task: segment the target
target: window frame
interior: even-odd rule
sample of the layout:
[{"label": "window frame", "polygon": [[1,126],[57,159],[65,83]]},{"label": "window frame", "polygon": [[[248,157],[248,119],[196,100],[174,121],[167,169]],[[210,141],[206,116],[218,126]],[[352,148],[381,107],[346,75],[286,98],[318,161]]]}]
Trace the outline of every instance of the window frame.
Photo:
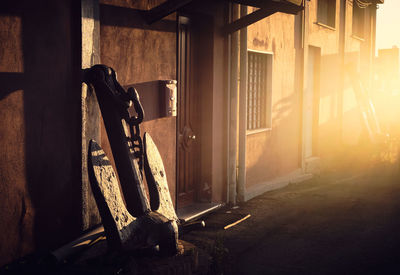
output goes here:
[{"label": "window frame", "polygon": [[[273,58],[274,54],[272,52],[247,49],[248,65],[247,85],[246,94],[246,126],[246,133],[247,135],[264,132],[268,131],[272,129],[272,85],[273,63]],[[266,68],[264,78],[265,76],[265,84],[264,91],[265,95],[264,108],[260,107],[262,112],[264,112],[264,119],[265,125],[262,125],[258,128],[253,128],[249,129],[248,116],[249,118],[249,96],[250,90],[249,92],[250,78],[250,57],[249,59],[250,54],[259,54],[265,56],[266,60],[266,65],[265,63]]]},{"label": "window frame", "polygon": [[[317,5],[317,24],[328,28],[334,30],[336,29],[336,9],[337,1],[335,0],[318,0]],[[323,1],[326,6],[322,11],[322,3]]]},{"label": "window frame", "polygon": [[[359,39],[363,41],[365,38],[365,30],[366,12],[366,8],[360,8],[356,2],[357,1],[353,1],[352,12],[352,37]],[[355,14],[358,10],[357,19],[355,15]]]}]

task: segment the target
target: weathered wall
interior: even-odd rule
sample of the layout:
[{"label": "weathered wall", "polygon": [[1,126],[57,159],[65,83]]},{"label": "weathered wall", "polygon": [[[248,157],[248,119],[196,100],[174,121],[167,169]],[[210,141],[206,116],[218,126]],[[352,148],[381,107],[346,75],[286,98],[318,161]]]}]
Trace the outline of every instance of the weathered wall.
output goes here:
[{"label": "weathered wall", "polygon": [[[118,75],[118,79],[122,85],[137,87],[139,93],[148,105],[153,99],[153,106],[158,105],[160,99],[156,96],[148,97],[146,93],[153,95],[158,92],[155,84],[156,80],[176,79],[176,14],[171,15],[156,23],[148,25],[144,23],[138,11],[151,8],[164,1],[132,1],[102,0],[100,10],[101,32],[101,62],[114,68]],[[204,2],[196,2],[186,7],[184,13],[193,14],[197,16],[208,16],[213,22],[207,32],[199,31],[199,39],[203,34],[208,42],[198,40],[199,44],[195,46],[200,48],[202,44],[211,42],[211,47],[198,52],[205,54],[194,57],[201,66],[200,75],[195,76],[194,84],[199,94],[199,103],[201,111],[198,115],[202,121],[198,133],[202,133],[198,140],[201,144],[201,150],[199,158],[201,158],[199,186],[212,185],[212,201],[224,201],[226,193],[226,176],[225,153],[226,127],[225,123],[226,101],[226,41],[219,31],[224,23],[226,10],[227,5],[210,1],[206,6]],[[176,117],[156,118],[157,110],[153,109],[149,111],[153,118],[144,122],[141,131],[147,131],[151,134],[159,149],[165,165],[170,190],[174,199],[176,186]],[[107,147],[107,141],[103,140],[103,146]]]},{"label": "weathered wall", "polygon": [[79,14],[73,14],[73,1],[5,1],[0,10],[0,133],[0,232],[0,266],[37,248],[47,249],[54,248],[78,235],[81,227],[80,158],[80,112],[79,47],[80,39],[72,34],[79,33]]},{"label": "weathered wall", "polygon": [[212,4],[208,5],[213,12],[214,21],[213,38],[214,43],[213,46],[213,90],[208,92],[212,94],[213,109],[212,130],[213,137],[212,142],[212,202],[225,202],[227,193],[227,117],[228,95],[227,97],[228,69],[228,37],[224,36],[220,31],[227,21],[228,8],[226,4],[210,1]]},{"label": "weathered wall", "polygon": [[226,3],[208,0],[210,1],[195,1],[183,12],[188,12],[195,23],[194,31],[195,65],[193,80],[195,87],[196,98],[199,103],[199,111],[198,118],[200,122],[197,130],[200,134],[200,178],[198,184],[198,194],[200,201],[226,202],[227,184],[226,158],[227,126],[226,122],[227,112],[227,87],[226,87],[228,72],[227,68],[228,52],[227,48],[228,40],[226,36],[220,31],[227,21],[227,17],[228,11]]},{"label": "weathered wall", "polygon": [[[340,116],[339,111],[341,107],[340,97],[341,87],[341,57],[339,53],[340,33],[340,1],[336,1],[336,7],[335,24],[334,28],[327,27],[323,25],[318,24],[317,15],[317,1],[312,1],[308,3],[309,5],[308,30],[309,36],[309,45],[319,48],[321,52],[319,102],[319,114],[317,143],[318,151],[318,155],[324,160],[336,152],[341,139],[340,132]],[[307,71],[303,73],[307,77]]]},{"label": "weathered wall", "polygon": [[[100,7],[100,22],[101,26],[100,33],[101,62],[113,68],[117,73],[118,81],[124,86],[131,86],[138,83],[146,83],[161,80],[176,79],[176,23],[174,14],[152,25],[146,25],[138,11],[149,9],[163,1],[132,1],[102,0]],[[142,125],[142,135],[146,130],[150,133],[159,150],[165,166],[169,187],[174,201],[176,184],[176,117],[147,120]],[[153,85],[143,85],[141,90],[139,84],[138,90],[140,97],[146,97],[145,93],[154,93],[158,87]],[[110,157],[112,152],[109,147],[107,137],[103,128],[102,146]],[[159,104],[158,100],[154,97],[154,106]]]},{"label": "weathered wall", "polygon": [[[373,33],[371,27],[371,20],[372,13],[371,9],[366,9],[365,26],[365,36],[363,40],[353,35],[353,5],[350,1],[346,1],[345,7],[341,7],[344,1],[337,1],[336,10],[336,25],[334,29],[329,28],[316,24],[317,20],[317,1],[311,1],[309,4],[309,16],[308,20],[309,44],[321,49],[319,116],[318,141],[318,154],[321,158],[331,164],[335,164],[343,151],[343,145],[353,145],[358,144],[365,134],[357,103],[352,86],[350,76],[346,68],[351,62],[355,67],[360,69],[363,76],[363,80],[367,83],[371,64],[371,44]],[[341,43],[340,36],[344,36],[344,47],[345,57],[343,58],[340,52]],[[340,11],[345,9],[344,22],[341,20]],[[344,24],[344,34],[340,33],[341,29],[341,24]]]},{"label": "weathered wall", "polygon": [[295,75],[296,61],[295,36],[295,16],[281,13],[277,13],[248,27],[248,49],[273,53],[272,70],[272,129],[259,133],[248,134],[246,144],[246,183],[247,187],[260,183],[282,176],[300,167],[299,164],[299,144],[301,140],[300,127],[301,120],[300,109],[301,103],[299,90],[296,87],[296,79]]},{"label": "weathered wall", "polygon": [[[348,3],[346,7],[346,38],[345,49],[346,53],[345,58],[345,64],[348,66],[353,66],[360,71],[360,75],[364,85],[366,88],[371,83],[370,74],[372,63],[372,58],[374,54],[371,49],[371,40],[374,34],[371,27],[372,13],[372,9],[366,9],[365,28],[365,35],[363,39],[361,39],[355,36],[352,31],[353,15],[353,6]],[[344,81],[343,102],[343,141],[345,145],[357,145],[367,138],[364,123],[360,113],[358,103],[356,99],[350,77],[347,71]]]}]

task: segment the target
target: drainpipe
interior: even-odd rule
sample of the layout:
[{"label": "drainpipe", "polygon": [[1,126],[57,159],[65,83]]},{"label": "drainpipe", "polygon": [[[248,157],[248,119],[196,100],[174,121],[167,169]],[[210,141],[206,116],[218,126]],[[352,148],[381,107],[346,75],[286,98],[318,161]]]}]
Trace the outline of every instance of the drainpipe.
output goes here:
[{"label": "drainpipe", "polygon": [[[237,142],[238,120],[238,70],[239,38],[239,34],[237,31],[229,35],[230,40],[228,58],[228,66],[230,69],[230,73],[228,83],[228,100],[229,98],[228,107],[228,176],[228,181],[227,200],[231,205],[235,205],[237,200],[237,155],[238,151]],[[239,5],[231,3],[229,4],[230,12],[229,24],[239,18]]]},{"label": "drainpipe", "polygon": [[301,142],[300,144],[301,148],[301,152],[300,156],[301,158],[300,162],[301,168],[303,173],[307,173],[305,150],[306,143],[305,120],[305,116],[304,114],[306,106],[304,106],[305,102],[304,97],[308,84],[307,75],[308,71],[307,71],[309,55],[309,31],[310,27],[309,25],[310,17],[310,12],[309,1],[304,1],[304,9],[301,14],[301,29],[302,33],[301,35],[302,59],[300,64],[301,68],[300,72],[301,74],[300,81],[301,81],[300,85],[301,99],[301,119],[300,117],[301,125],[301,138],[300,136]]},{"label": "drainpipe", "polygon": [[371,10],[370,12],[372,13],[371,18],[372,23],[371,21],[372,27],[371,25],[372,30],[371,35],[371,50],[370,55],[371,61],[370,68],[371,76],[370,74],[371,84],[371,88],[372,86],[374,77],[375,69],[375,62],[376,42],[376,22],[378,5],[375,1],[371,6]]},{"label": "drainpipe", "polygon": [[339,37],[339,55],[341,59],[340,62],[341,67],[340,76],[340,85],[338,93],[338,117],[340,125],[339,129],[340,141],[341,145],[343,142],[343,99],[345,75],[345,65],[346,47],[345,49],[346,43],[346,10],[347,0],[342,0],[340,3],[340,14]]},{"label": "drainpipe", "polygon": [[[245,199],[246,168],[246,145],[247,117],[247,102],[246,98],[247,94],[247,27],[240,30],[240,69],[239,112],[239,152],[238,156],[239,160],[237,193],[239,201],[244,201]],[[241,4],[240,9],[240,16],[241,18],[247,15],[247,6]]]},{"label": "drainpipe", "polygon": [[300,153],[299,155],[301,168],[303,173],[307,172],[306,171],[305,160],[305,142],[304,117],[304,92],[306,88],[306,68],[307,62],[306,62],[308,55],[308,1],[304,1],[304,8],[301,14],[301,37],[302,57],[301,64],[298,66],[301,66],[300,73],[300,86],[299,84],[301,95],[301,108],[300,131],[301,135],[300,140]]}]

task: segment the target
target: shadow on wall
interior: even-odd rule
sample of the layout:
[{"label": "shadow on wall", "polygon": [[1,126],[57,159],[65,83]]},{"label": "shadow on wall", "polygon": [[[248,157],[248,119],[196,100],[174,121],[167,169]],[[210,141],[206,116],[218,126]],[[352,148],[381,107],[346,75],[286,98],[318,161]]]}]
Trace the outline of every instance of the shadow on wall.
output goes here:
[{"label": "shadow on wall", "polygon": [[[340,85],[340,63],[337,62],[339,59],[337,55],[328,55],[322,56],[321,73],[321,80],[319,130],[319,149],[323,166],[322,168],[326,170],[359,170],[366,169],[371,164],[371,160],[375,158],[379,151],[385,148],[373,145],[370,140],[368,132],[350,79],[347,70],[343,72],[344,79],[342,88]],[[350,63],[359,64],[359,52],[347,52],[345,59],[345,64]]]},{"label": "shadow on wall", "polygon": [[0,154],[0,229],[2,233],[0,239],[0,265],[29,252],[36,248],[50,249],[62,244],[79,234],[81,227],[81,188],[80,115],[80,56],[73,53],[79,53],[81,39],[72,35],[80,33],[80,15],[73,12],[80,10],[79,5],[75,7],[74,1],[49,1],[36,2],[28,1],[7,1],[3,3],[0,13],[0,77],[1,86],[0,91]]},{"label": "shadow on wall", "polygon": [[341,68],[340,57],[337,53],[332,55],[321,55],[320,80],[320,88],[318,127],[318,151],[323,163],[331,163],[340,148],[340,144],[342,143],[341,124],[341,112],[342,104],[340,96],[341,84]]},{"label": "shadow on wall", "polygon": [[[157,22],[151,25],[146,25],[139,10],[102,4],[100,6],[100,33],[101,61],[114,69],[118,74],[118,81],[124,85],[132,83],[142,83],[162,79],[176,79],[176,24],[175,17],[171,20],[165,19]],[[172,76],[169,72],[173,72]]]},{"label": "shadow on wall", "polygon": [[177,125],[176,116],[166,116],[166,109],[165,105],[167,94],[164,81],[155,80],[147,82],[126,85],[125,88],[134,87],[138,91],[145,114],[143,123],[141,125],[141,135],[143,136],[145,132],[149,133],[153,139],[161,155],[165,169],[172,200],[175,205],[176,180],[176,176],[175,172],[176,168],[176,129]]},{"label": "shadow on wall", "polygon": [[[174,193],[176,180],[175,172],[176,154],[176,117],[166,117],[161,114],[161,97],[158,80],[176,79],[176,19],[174,14],[151,25],[144,24],[141,11],[161,1],[123,1],[103,0],[100,6],[100,34],[101,62],[113,68],[118,74],[118,81],[126,88],[133,86],[137,89],[145,112],[144,121],[141,125],[141,133],[148,131],[151,135],[159,150],[164,163],[171,193]],[[110,147],[103,127],[101,146],[112,161]],[[114,6],[120,4],[125,7]]]},{"label": "shadow on wall", "polygon": [[[264,47],[265,50],[271,50],[274,54],[272,78],[272,87],[271,91],[272,95],[272,128],[262,132],[249,134],[247,136],[246,149],[246,183],[247,187],[262,183],[287,174],[301,167],[302,137],[301,126],[302,128],[302,95],[301,88],[303,83],[302,80],[303,49],[301,33],[295,31],[301,28],[302,21],[300,16],[296,16],[282,15],[283,20],[286,20],[287,26],[291,27],[291,21],[294,20],[293,37],[293,41],[288,32],[285,36],[282,44],[282,37],[275,37],[265,38],[266,40],[259,40],[257,33],[253,41],[253,46],[258,47]],[[277,49],[276,44],[280,45]]]},{"label": "shadow on wall", "polygon": [[286,174],[298,168],[299,168],[298,158],[299,150],[300,134],[298,126],[300,122],[300,94],[293,92],[292,94],[277,101],[272,108],[272,129],[264,132],[247,135],[247,148],[246,165],[247,169],[246,174],[247,179],[245,183],[249,186],[275,178]]},{"label": "shadow on wall", "polygon": [[[373,157],[373,149],[368,142],[368,134],[365,129],[359,109],[350,81],[345,81],[342,88],[341,82],[340,57],[336,54],[321,56],[320,82],[318,104],[318,119],[316,124],[317,130],[313,138],[317,139],[316,146],[317,156],[321,157],[323,170],[327,170],[358,166],[364,167],[369,157]],[[247,135],[247,158],[246,162],[247,172],[247,181],[249,186],[261,182],[269,180],[300,167],[294,158],[301,154],[301,131],[296,125],[301,125],[301,104],[300,93],[294,93],[275,102],[272,108],[273,125],[271,131]],[[358,52],[346,54],[346,60],[357,60]],[[354,142],[349,146],[350,139]],[[340,93],[343,88],[343,95]]]},{"label": "shadow on wall", "polygon": [[[285,51],[289,52],[293,50],[294,59],[290,59],[290,55],[278,54],[275,49],[275,37],[273,40],[273,47],[274,55],[272,79],[266,81],[272,81],[271,97],[272,99],[271,113],[272,119],[272,128],[266,131],[247,135],[246,150],[246,185],[249,187],[287,174],[301,167],[301,123],[302,117],[301,110],[301,92],[299,88],[302,84],[301,79],[302,50],[301,39],[298,33],[293,33],[294,36],[293,45],[287,46]],[[294,17],[296,27],[301,23],[298,17]],[[288,64],[292,68],[285,68]]]}]

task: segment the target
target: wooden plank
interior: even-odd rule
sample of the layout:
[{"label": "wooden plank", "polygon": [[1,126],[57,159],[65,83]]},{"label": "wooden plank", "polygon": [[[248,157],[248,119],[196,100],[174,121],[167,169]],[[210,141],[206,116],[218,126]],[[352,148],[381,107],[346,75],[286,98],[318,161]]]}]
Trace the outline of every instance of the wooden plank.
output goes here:
[{"label": "wooden plank", "polygon": [[251,217],[251,216],[249,213],[248,215],[241,219],[235,222],[224,227],[224,230],[228,229],[238,224]]}]

